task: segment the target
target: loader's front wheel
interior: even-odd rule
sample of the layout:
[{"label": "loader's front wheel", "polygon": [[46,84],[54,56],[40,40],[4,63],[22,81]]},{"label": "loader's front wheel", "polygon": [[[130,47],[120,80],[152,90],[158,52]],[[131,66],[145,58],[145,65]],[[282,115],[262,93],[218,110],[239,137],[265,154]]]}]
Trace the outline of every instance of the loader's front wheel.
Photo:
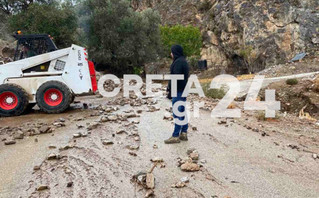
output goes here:
[{"label": "loader's front wheel", "polygon": [[41,85],[37,91],[36,96],[37,104],[41,110],[47,113],[60,113],[64,111],[69,107],[72,100],[72,94],[70,90],[66,85],[61,82],[57,81],[49,81]]},{"label": "loader's front wheel", "polygon": [[20,115],[24,112],[27,107],[29,103],[28,96],[24,89],[21,87],[17,85],[11,84],[2,84],[4,85],[0,85],[0,116],[8,117],[9,116],[16,116]]}]

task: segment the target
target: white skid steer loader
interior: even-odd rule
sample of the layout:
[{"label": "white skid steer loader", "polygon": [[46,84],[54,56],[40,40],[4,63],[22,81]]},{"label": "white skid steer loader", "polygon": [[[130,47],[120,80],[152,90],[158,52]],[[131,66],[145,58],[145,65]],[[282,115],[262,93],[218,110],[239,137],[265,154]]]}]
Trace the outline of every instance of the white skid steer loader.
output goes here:
[{"label": "white skid steer loader", "polygon": [[16,61],[0,65],[0,116],[17,116],[22,114],[37,104],[41,110],[47,113],[60,113],[66,110],[73,101],[75,96],[80,95],[86,95],[93,94],[97,89],[97,85],[94,66],[93,62],[88,61],[88,55],[85,48],[73,44],[70,48],[58,50],[49,35],[13,35],[18,40],[14,60]]}]

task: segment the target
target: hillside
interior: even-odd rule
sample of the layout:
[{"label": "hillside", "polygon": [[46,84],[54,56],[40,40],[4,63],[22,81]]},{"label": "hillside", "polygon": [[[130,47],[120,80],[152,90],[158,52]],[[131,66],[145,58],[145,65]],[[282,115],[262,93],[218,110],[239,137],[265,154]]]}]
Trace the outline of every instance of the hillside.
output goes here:
[{"label": "hillside", "polygon": [[319,47],[319,2],[315,0],[271,0],[267,1],[261,0],[248,1],[234,0],[174,0],[170,1],[152,0],[133,0],[132,3],[133,8],[139,11],[149,8],[157,10],[160,14],[162,19],[162,23],[170,25],[174,24],[193,25],[200,27],[204,38],[203,48],[201,53],[202,59],[207,59],[210,70],[225,70],[233,73],[239,73],[256,72],[266,68],[272,65],[285,63],[297,54],[301,52],[306,52],[311,57],[317,56]]}]

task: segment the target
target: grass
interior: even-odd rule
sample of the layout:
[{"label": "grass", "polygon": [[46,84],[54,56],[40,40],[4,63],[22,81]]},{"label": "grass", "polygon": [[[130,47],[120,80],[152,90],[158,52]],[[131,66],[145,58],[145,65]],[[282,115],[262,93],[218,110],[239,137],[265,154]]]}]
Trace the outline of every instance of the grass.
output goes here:
[{"label": "grass", "polygon": [[295,78],[291,79],[287,79],[286,81],[286,84],[290,85],[294,85],[298,84],[298,80]]}]

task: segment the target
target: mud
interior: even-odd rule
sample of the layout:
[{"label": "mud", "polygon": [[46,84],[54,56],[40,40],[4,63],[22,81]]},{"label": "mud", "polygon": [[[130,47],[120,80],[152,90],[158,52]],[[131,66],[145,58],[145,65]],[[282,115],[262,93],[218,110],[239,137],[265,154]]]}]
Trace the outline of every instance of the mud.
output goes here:
[{"label": "mud", "polygon": [[[14,118],[0,118],[1,127],[11,127],[12,131],[1,130],[1,138],[9,138],[17,128],[24,128],[33,127],[34,123],[50,126],[55,129],[50,133],[39,134],[31,136],[27,135],[22,139],[17,139],[16,144],[6,146],[0,143],[0,197],[144,197],[147,191],[131,179],[139,172],[148,172],[154,165],[154,159],[162,159],[153,171],[155,179],[154,197],[316,197],[319,193],[319,172],[318,165],[319,161],[312,157],[314,153],[319,153],[318,139],[318,129],[314,124],[302,123],[310,127],[303,127],[300,122],[293,126],[278,124],[271,122],[259,122],[253,114],[246,114],[240,119],[227,119],[225,123],[217,119],[210,118],[210,112],[206,110],[201,110],[201,118],[192,118],[189,133],[189,141],[174,145],[165,145],[163,140],[169,137],[173,129],[173,122],[163,118],[170,106],[170,101],[164,98],[150,99],[109,99],[92,97],[77,98],[79,102],[71,110],[59,115],[48,115],[35,111],[27,115]],[[199,155],[197,162],[201,166],[199,171],[193,172],[183,172],[179,166],[179,159],[184,159],[188,156],[187,151],[192,148],[196,149]],[[172,187],[186,177],[190,180],[180,188]],[[53,124],[60,121],[65,120],[65,126],[57,127]],[[73,137],[77,133],[88,133],[83,137]],[[299,131],[293,128],[300,124]],[[283,124],[288,124],[290,120],[286,120]],[[108,117],[102,121],[101,117]],[[258,127],[258,132],[253,129]],[[98,123],[91,128],[94,123]],[[211,106],[215,105],[214,101]]]}]

